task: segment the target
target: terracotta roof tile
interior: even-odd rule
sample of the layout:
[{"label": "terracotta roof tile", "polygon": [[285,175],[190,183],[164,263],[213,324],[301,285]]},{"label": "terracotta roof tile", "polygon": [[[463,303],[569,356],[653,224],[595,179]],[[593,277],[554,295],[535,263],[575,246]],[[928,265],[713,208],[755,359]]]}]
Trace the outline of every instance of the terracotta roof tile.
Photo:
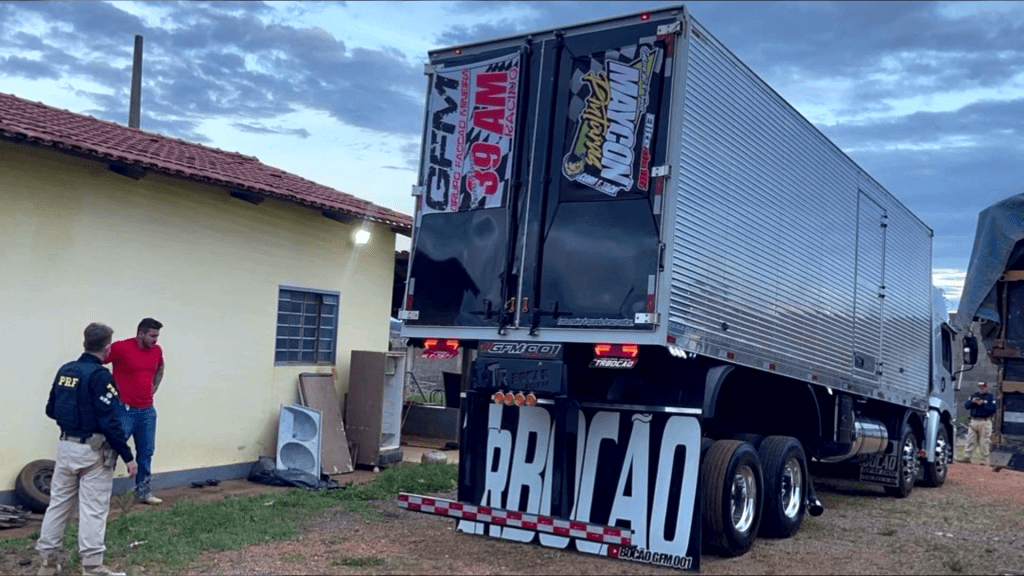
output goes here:
[{"label": "terracotta roof tile", "polygon": [[17,141],[21,140],[87,155],[103,160],[138,166],[203,182],[271,196],[324,210],[334,211],[390,225],[408,234],[412,222],[411,217],[264,164],[255,157],[221,150],[178,139],[151,133],[27,100],[8,94],[0,93],[0,138]]}]

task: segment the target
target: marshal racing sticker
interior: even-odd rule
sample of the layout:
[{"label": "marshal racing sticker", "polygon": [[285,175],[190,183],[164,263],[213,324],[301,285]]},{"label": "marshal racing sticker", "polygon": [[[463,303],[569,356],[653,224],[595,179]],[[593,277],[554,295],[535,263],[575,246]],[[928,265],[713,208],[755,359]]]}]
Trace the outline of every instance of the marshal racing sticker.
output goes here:
[{"label": "marshal racing sticker", "polygon": [[658,95],[661,89],[664,51],[655,44],[642,43],[573,60],[572,93],[569,110],[570,126],[567,136],[569,149],[563,158],[562,171],[565,178],[612,197],[625,193],[645,194],[649,187],[653,135],[657,117]]}]

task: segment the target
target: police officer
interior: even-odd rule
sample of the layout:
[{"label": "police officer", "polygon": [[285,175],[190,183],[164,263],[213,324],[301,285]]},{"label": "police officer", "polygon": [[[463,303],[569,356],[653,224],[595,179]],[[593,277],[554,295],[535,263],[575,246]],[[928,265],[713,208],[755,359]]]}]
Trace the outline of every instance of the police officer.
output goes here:
[{"label": "police officer", "polygon": [[113,330],[102,323],[91,323],[84,330],[84,353],[75,361],[62,366],[53,380],[45,415],[56,420],[61,430],[50,490],[50,503],[45,513],[36,547],[41,556],[40,575],[52,575],[61,569],[56,554],[60,550],[65,528],[73,512],[74,503],[78,499],[79,531],[79,552],[83,575],[116,574],[103,564],[105,533],[112,487],[113,471],[119,454],[126,463],[129,476],[134,475],[137,467],[115,411],[118,401],[118,391],[109,372],[101,363],[109,351]]},{"label": "police officer", "polygon": [[993,394],[989,393],[985,382],[978,382],[978,388],[964,404],[964,408],[970,411],[970,418],[968,424],[969,429],[964,454],[964,458],[961,462],[971,464],[975,445],[980,448],[983,460],[982,465],[988,464],[989,458],[991,429],[992,431],[992,417],[996,409],[996,402]]}]

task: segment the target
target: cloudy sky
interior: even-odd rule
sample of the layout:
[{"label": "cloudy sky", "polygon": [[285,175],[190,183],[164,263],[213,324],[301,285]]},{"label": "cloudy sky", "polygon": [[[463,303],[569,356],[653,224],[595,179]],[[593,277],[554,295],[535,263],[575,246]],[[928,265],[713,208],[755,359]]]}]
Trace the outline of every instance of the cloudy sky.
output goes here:
[{"label": "cloudy sky", "polygon": [[[665,6],[676,2],[109,2],[42,2],[0,2],[0,91],[126,125],[134,35],[145,36],[142,129],[256,156],[263,162],[411,215],[425,90],[423,63],[429,49]],[[710,31],[934,230],[934,274],[954,308],[970,254],[978,211],[1009,195],[1024,192],[1024,2],[688,2],[691,11]]]}]

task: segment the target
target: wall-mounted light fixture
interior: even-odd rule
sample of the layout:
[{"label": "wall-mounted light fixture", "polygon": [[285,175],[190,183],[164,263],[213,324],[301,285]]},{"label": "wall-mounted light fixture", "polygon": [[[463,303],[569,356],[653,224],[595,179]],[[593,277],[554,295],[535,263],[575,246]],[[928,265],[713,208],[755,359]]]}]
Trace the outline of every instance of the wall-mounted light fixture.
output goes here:
[{"label": "wall-mounted light fixture", "polygon": [[354,237],[355,244],[359,245],[363,245],[367,243],[370,239],[371,235],[369,231],[364,229],[360,229],[355,232]]}]

